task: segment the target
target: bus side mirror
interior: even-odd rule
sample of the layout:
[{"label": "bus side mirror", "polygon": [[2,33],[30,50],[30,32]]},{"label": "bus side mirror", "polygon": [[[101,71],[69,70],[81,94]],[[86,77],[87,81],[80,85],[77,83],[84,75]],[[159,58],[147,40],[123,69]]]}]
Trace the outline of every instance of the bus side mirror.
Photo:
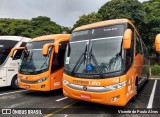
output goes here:
[{"label": "bus side mirror", "polygon": [[158,34],[155,39],[155,45],[156,51],[160,53],[160,34]]},{"label": "bus side mirror", "polygon": [[10,57],[13,58],[14,52],[17,50],[24,50],[26,48],[24,47],[19,47],[15,48],[12,48],[10,53]]},{"label": "bus side mirror", "polygon": [[43,47],[42,52],[43,56],[46,56],[48,53],[49,46],[50,48],[52,46],[53,48],[54,44],[55,43],[47,43],[49,44],[45,44]]},{"label": "bus side mirror", "polygon": [[69,38],[62,38],[58,40],[55,42],[55,52],[57,55],[59,51],[59,47],[61,44],[59,43],[64,42],[68,42],[69,40]]},{"label": "bus side mirror", "polygon": [[123,37],[123,48],[126,49],[130,49],[131,45],[132,35],[132,30],[130,29],[126,29],[128,30],[125,30]]}]

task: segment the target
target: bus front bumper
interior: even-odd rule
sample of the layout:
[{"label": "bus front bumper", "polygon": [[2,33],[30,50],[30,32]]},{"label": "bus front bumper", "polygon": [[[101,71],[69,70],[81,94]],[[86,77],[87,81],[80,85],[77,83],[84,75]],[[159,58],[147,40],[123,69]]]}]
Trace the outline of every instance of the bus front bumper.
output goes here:
[{"label": "bus front bumper", "polygon": [[69,87],[63,83],[63,94],[68,97],[76,99],[81,100],[92,102],[98,103],[101,104],[109,105],[118,106],[124,106],[126,105],[128,101],[126,99],[126,86],[124,86],[118,89],[105,92],[91,92],[85,91],[74,89]]},{"label": "bus front bumper", "polygon": [[42,91],[50,91],[50,87],[48,81],[44,81],[44,82],[36,84],[29,84],[18,81],[18,83],[19,87],[25,89],[29,90]]}]

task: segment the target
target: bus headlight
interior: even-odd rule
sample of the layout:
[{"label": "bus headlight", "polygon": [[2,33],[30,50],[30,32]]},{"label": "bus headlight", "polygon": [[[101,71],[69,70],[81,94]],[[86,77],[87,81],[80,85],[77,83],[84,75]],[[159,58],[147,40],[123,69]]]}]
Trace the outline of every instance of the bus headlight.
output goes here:
[{"label": "bus headlight", "polygon": [[110,90],[113,90],[118,89],[126,85],[127,81],[127,80],[123,82],[121,82],[121,83],[108,86],[104,87],[107,88]]},{"label": "bus headlight", "polygon": [[48,76],[47,76],[43,78],[42,78],[37,81],[37,83],[40,83],[48,79]]},{"label": "bus headlight", "polygon": [[68,84],[70,83],[64,79],[63,78],[63,83],[67,85]]}]

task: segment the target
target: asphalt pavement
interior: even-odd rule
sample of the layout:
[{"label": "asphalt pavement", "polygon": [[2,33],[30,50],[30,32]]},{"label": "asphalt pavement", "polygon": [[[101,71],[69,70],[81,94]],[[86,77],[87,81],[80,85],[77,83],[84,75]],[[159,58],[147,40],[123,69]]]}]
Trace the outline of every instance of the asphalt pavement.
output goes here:
[{"label": "asphalt pavement", "polygon": [[[153,117],[158,116],[160,117],[160,80],[158,79],[150,79],[149,82],[144,85],[140,90],[137,96],[137,98],[135,102],[130,101],[125,107],[118,107],[99,104],[89,102],[81,101],[69,98],[63,96],[61,88],[60,90],[51,91],[47,92],[42,92],[32,91],[21,89],[14,90],[9,87],[1,88],[0,89],[0,112],[2,113],[2,109],[12,109],[12,115],[5,113],[5,110],[0,116],[4,117],[8,116],[15,117],[13,116],[18,117],[22,116],[27,117],[31,116],[32,117],[54,117],[52,116],[59,117],[120,117],[118,116],[125,117],[144,117]],[[26,114],[25,111],[31,110],[35,110],[29,115]],[[150,110],[150,113],[148,113],[148,110]],[[139,111],[134,113],[133,114],[134,111]],[[42,110],[42,114],[41,116],[41,112]],[[158,112],[159,114],[156,113]]]}]

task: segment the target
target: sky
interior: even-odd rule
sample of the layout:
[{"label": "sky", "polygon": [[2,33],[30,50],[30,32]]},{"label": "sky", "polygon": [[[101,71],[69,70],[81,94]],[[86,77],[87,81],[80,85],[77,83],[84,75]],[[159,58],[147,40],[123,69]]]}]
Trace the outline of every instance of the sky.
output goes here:
[{"label": "sky", "polygon": [[[72,27],[79,18],[79,16],[93,12],[97,12],[99,8],[107,2],[110,0],[1,0],[0,7],[0,18],[6,18],[25,19],[30,19],[34,18],[38,16],[45,16],[50,17],[52,21],[54,21],[58,24],[62,25],[63,26]],[[138,0],[141,2],[145,1],[147,0]]]}]

